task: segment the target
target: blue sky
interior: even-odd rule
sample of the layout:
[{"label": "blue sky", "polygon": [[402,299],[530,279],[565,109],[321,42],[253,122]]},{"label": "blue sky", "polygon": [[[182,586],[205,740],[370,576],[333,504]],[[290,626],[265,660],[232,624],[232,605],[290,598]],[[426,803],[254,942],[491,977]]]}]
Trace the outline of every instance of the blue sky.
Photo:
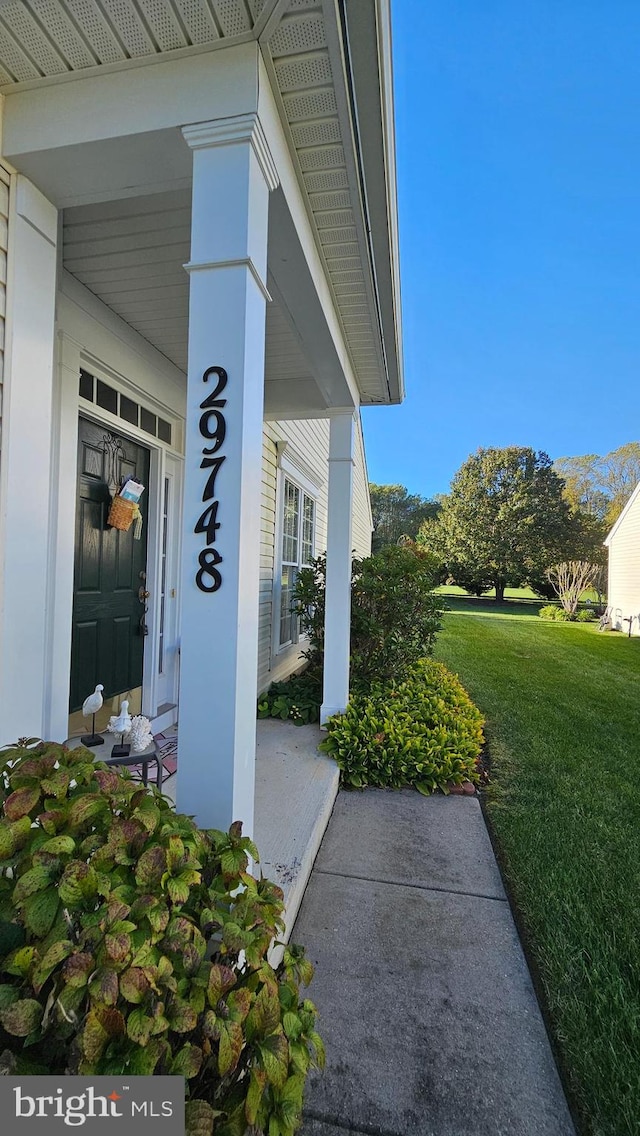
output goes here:
[{"label": "blue sky", "polygon": [[633,0],[392,0],[406,401],[402,407],[363,411],[370,480],[382,483],[398,482],[423,495],[446,491],[456,469],[478,446],[530,445],[555,457],[593,452],[604,453],[640,435],[640,2]]}]

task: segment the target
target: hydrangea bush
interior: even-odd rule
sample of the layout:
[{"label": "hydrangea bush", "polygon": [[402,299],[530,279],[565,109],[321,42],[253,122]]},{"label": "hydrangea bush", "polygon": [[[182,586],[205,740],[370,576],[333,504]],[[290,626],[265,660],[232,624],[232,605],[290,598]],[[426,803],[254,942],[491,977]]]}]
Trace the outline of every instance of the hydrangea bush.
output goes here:
[{"label": "hydrangea bush", "polygon": [[258,850],[235,823],[228,832],[199,830],[190,818],[175,813],[167,800],[122,772],[96,762],[91,751],[26,740],[0,754],[0,1041],[4,1068],[17,1073],[88,1074],[177,1074],[185,1076],[188,1130],[198,1136],[292,1136],[301,1120],[304,1080],[311,1065],[322,1065],[324,1056],[313,1003],[301,996],[300,985],[309,983],[313,971],[301,948],[290,946],[276,969],[269,962],[269,949],[283,928],[283,894],[274,883],[250,875],[248,857],[258,860]]}]

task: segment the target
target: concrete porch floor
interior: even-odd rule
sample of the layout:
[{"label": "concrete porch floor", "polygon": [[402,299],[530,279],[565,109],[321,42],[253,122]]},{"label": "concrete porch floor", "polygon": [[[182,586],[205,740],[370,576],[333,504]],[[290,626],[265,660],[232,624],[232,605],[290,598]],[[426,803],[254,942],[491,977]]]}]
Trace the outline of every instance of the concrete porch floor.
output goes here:
[{"label": "concrete porch floor", "polygon": [[[338,790],[339,772],[335,762],[316,750],[323,736],[317,725],[298,726],[275,719],[263,719],[257,721],[257,736],[254,839],[261,857],[258,870],[278,884],[284,892],[286,930],[284,938],[288,940],[319,848],[330,817]],[[163,793],[175,803],[178,771],[163,784]]]}]

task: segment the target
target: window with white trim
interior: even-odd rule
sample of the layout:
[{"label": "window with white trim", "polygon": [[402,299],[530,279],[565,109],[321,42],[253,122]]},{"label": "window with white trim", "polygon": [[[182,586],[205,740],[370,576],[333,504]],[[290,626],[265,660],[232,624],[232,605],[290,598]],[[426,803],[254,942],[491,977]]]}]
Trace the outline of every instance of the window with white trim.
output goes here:
[{"label": "window with white trim", "polygon": [[316,501],[286,475],[283,479],[283,515],[280,554],[280,602],[278,644],[279,649],[297,643],[300,633],[298,616],[291,610],[296,580],[300,568],[308,566],[313,558],[315,546]]}]

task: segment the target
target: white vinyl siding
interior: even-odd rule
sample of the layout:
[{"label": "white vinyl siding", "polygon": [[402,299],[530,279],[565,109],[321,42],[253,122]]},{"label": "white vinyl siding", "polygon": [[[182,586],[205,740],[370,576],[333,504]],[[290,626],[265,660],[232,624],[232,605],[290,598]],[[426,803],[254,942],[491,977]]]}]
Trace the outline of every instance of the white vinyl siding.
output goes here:
[{"label": "white vinyl siding", "polygon": [[10,175],[0,166],[0,446],[2,439],[1,431],[2,423],[4,367],[5,329],[7,268],[8,234],[9,204],[9,191]]},{"label": "white vinyl siding", "polygon": [[[326,548],[329,436],[329,419],[265,422],[263,434],[263,452],[261,520],[260,600],[258,689],[263,692],[271,682],[284,680],[304,663],[301,653],[305,646],[304,642],[274,653],[274,641],[278,636],[274,632],[274,574],[279,565],[279,553],[276,547],[278,463],[278,442],[288,442],[292,448],[316,474],[320,486],[315,497],[315,556],[320,555]],[[354,503],[352,529],[352,545],[356,556],[369,556],[371,544],[371,520],[366,467],[361,427],[358,422],[356,433],[354,475]]]},{"label": "white vinyl siding", "polygon": [[315,555],[321,554],[326,547],[328,457],[329,447],[329,424],[326,418],[270,422],[264,424],[261,518],[260,607],[258,677],[258,690],[265,690],[271,682],[284,679],[301,666],[304,641],[274,653],[274,642],[278,637],[278,628],[274,636],[274,573],[279,567],[279,551],[276,547],[278,462],[277,442],[288,442],[292,448],[316,474],[320,487],[315,498]]},{"label": "white vinyl siding", "polygon": [[357,421],[354,451],[353,500],[352,529],[352,547],[356,557],[368,557],[371,553],[372,523],[368,479],[361,421]]},{"label": "white vinyl siding", "polygon": [[611,614],[612,626],[617,630],[628,633],[629,623],[624,621],[631,617],[633,620],[631,630],[633,635],[640,635],[640,492],[636,491],[636,496],[630,503],[628,510],[611,536],[609,547],[609,580],[607,601],[612,610]]}]

